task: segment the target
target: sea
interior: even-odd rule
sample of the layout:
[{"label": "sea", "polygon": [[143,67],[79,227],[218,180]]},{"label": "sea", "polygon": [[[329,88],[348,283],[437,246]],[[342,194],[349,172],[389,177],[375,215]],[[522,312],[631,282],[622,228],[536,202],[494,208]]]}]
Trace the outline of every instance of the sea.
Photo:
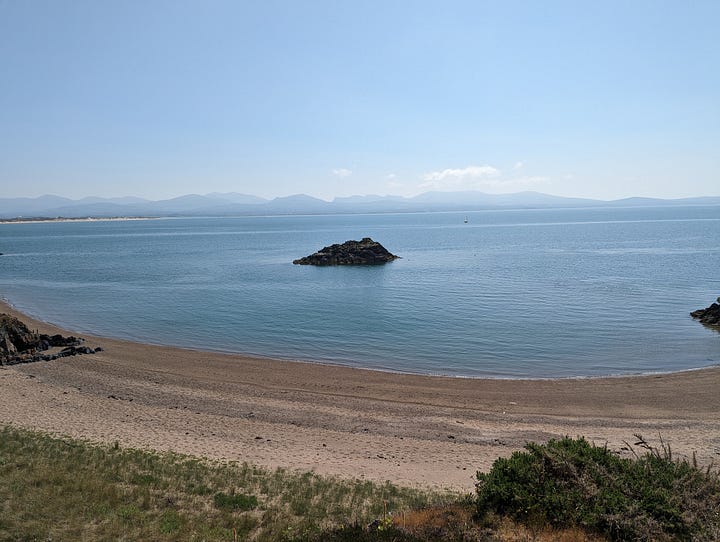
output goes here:
[{"label": "sea", "polygon": [[[688,313],[711,304],[720,294],[720,206],[677,206],[671,207],[499,210],[471,212],[159,219],[117,221],[0,223],[0,295],[22,312],[77,332],[165,345],[410,373],[489,378],[557,378],[660,373],[720,365],[720,334],[697,323]],[[379,267],[321,267],[292,265],[292,261],[328,245],[369,236],[402,258]]]}]

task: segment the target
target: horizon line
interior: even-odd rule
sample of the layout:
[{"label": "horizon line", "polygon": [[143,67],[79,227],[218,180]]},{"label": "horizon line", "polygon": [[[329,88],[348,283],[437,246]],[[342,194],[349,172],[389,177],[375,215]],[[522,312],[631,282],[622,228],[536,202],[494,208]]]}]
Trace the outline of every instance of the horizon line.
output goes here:
[{"label": "horizon line", "polygon": [[[216,191],[204,193],[194,192],[185,193],[178,195],[153,198],[128,194],[117,196],[88,195],[77,197],[66,196],[54,193],[46,193],[36,196],[20,196],[0,197],[0,200],[15,200],[22,199],[35,200],[47,197],[66,199],[75,202],[95,198],[104,200],[123,199],[133,198],[150,203],[169,201],[186,197],[198,197],[223,199],[223,196],[242,196],[264,200],[256,204],[269,203],[279,199],[284,199],[296,197],[305,197],[328,203],[351,198],[367,198],[371,197],[410,200],[428,194],[475,194],[493,197],[512,196],[526,194],[548,196],[556,198],[575,200],[584,200],[609,203],[633,199],[645,199],[665,201],[674,201],[687,199],[710,198],[720,198],[720,194],[714,195],[707,194],[669,197],[665,196],[633,195],[607,199],[588,196],[570,196],[530,190],[511,192],[496,193],[479,190],[430,190],[411,195],[367,193],[344,196],[334,196],[330,199],[302,192],[293,193],[269,197],[245,192],[220,192]],[[250,205],[253,203],[237,203]]]}]

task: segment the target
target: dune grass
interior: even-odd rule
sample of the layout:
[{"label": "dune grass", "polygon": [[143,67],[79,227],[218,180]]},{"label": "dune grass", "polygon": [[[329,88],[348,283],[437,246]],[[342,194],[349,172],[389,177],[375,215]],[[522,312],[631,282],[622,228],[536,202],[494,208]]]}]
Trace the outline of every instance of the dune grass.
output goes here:
[{"label": "dune grass", "polygon": [[457,499],[457,495],[398,487],[389,483],[381,484],[359,480],[349,480],[281,469],[267,470],[246,464],[218,462],[175,454],[98,445],[72,439],[60,438],[7,426],[0,430],[0,540],[26,541],[37,540],[81,540],[226,541],[251,539],[261,541],[304,538],[346,523],[366,524],[388,512],[412,509]]},{"label": "dune grass", "polygon": [[0,429],[0,541],[82,541],[107,540],[130,541],[182,541],[379,542],[470,542],[597,542],[603,540],[720,540],[720,479],[716,470],[673,459],[669,447],[653,448],[642,438],[634,444],[644,452],[629,459],[579,438],[527,445],[527,452],[517,452],[507,459],[497,459],[489,473],[479,473],[476,496],[408,488],[281,469],[269,470],[247,464],[214,461],[176,454],[94,444],[6,426]]}]

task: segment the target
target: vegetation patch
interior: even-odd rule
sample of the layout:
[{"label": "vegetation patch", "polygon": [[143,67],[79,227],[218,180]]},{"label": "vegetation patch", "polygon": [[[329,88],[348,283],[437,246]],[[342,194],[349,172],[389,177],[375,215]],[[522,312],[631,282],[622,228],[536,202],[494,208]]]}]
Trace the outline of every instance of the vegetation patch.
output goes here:
[{"label": "vegetation patch", "polygon": [[278,469],[268,470],[247,464],[218,462],[181,455],[99,445],[8,427],[0,428],[0,541],[51,540],[226,541],[238,540],[296,542],[344,541],[445,542],[598,542],[602,540],[720,541],[720,482],[716,471],[673,459],[668,446],[653,448],[642,438],[627,449],[643,451],[628,458],[580,438],[553,440],[544,445],[528,444],[527,450],[496,461],[488,474],[479,473],[475,496],[415,489]]},{"label": "vegetation patch", "polygon": [[221,492],[214,494],[214,504],[216,508],[236,511],[234,510],[247,511],[256,508],[258,504],[257,498],[253,495],[237,494],[228,494]]},{"label": "vegetation patch", "polygon": [[243,463],[216,462],[172,453],[158,453],[112,445],[104,446],[6,426],[0,429],[0,541],[65,540],[229,541],[236,540],[275,541],[297,535],[321,532],[350,522],[365,526],[383,514],[413,509],[456,499],[454,494],[429,491],[278,469],[270,470]]},{"label": "vegetation patch", "polygon": [[[673,540],[720,541],[720,482],[717,472],[710,468],[702,470],[686,461],[674,461],[669,447],[661,441],[659,449],[652,447],[637,434],[637,443],[626,448],[634,453],[633,458],[624,458],[604,447],[594,446],[583,438],[552,440],[545,445],[531,443],[526,446],[527,452],[516,452],[509,458],[496,460],[490,472],[477,474],[477,513],[485,517],[492,513],[510,517],[529,525],[549,525],[559,527],[578,527],[601,534],[612,540]],[[644,452],[640,455],[633,451],[638,447]]]}]

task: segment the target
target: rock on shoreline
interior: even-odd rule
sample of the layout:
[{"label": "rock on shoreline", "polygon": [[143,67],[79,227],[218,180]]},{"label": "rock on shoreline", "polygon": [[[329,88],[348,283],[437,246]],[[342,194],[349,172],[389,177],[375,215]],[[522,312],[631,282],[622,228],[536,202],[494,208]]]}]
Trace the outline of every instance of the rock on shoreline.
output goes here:
[{"label": "rock on shoreline", "polygon": [[690,315],[704,325],[720,329],[720,297],[718,297],[717,302],[710,305],[709,307],[691,312]]},{"label": "rock on shoreline", "polygon": [[386,263],[399,258],[398,256],[392,254],[379,243],[369,238],[364,238],[360,241],[349,240],[341,244],[334,244],[323,248],[317,252],[308,256],[294,260],[292,264],[305,265],[327,266],[336,265],[377,265]]},{"label": "rock on shoreline", "polygon": [[[64,357],[85,354],[90,354],[103,350],[99,348],[93,349],[82,345],[84,339],[72,336],[64,337],[60,334],[52,335],[41,334],[37,332],[30,331],[24,323],[15,317],[2,313],[0,317],[0,365],[12,365],[40,361],[48,361]],[[53,348],[61,348],[61,350],[53,353],[44,353]]]}]

